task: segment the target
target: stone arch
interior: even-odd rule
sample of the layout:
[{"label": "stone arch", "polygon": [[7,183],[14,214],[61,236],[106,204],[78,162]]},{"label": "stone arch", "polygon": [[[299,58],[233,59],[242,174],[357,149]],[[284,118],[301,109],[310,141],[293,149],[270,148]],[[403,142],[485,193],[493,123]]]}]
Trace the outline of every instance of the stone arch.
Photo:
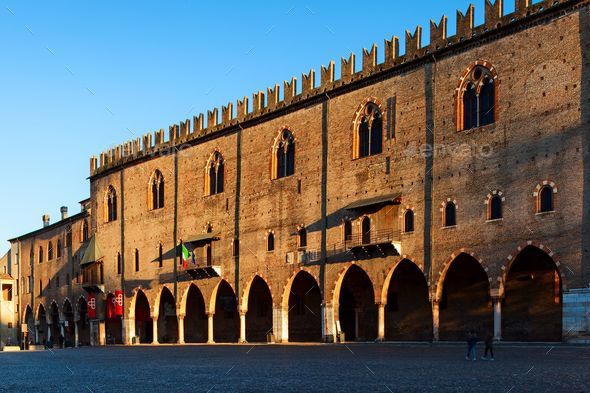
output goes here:
[{"label": "stone arch", "polygon": [[237,342],[239,338],[239,320],[237,296],[233,287],[227,280],[221,279],[217,284],[213,290],[210,301],[211,306],[210,311],[213,315],[214,321],[214,330],[213,334],[215,342]]},{"label": "stone arch", "polygon": [[439,336],[441,340],[449,340],[453,341],[462,340],[466,337],[468,331],[474,330],[479,335],[493,334],[493,318],[490,279],[488,273],[488,269],[483,260],[477,258],[474,253],[463,251],[452,255],[450,259],[443,267],[439,275],[438,283],[434,297],[434,301],[439,311]]},{"label": "stone arch", "polygon": [[153,317],[157,318],[158,334],[158,343],[174,343],[178,342],[178,327],[177,304],[172,291],[166,286],[163,285],[157,296],[154,306],[154,312]]},{"label": "stone arch", "polygon": [[560,273],[559,264],[551,250],[541,244],[534,244],[528,241],[525,246],[519,246],[515,257],[508,260],[501,277],[499,293],[502,300],[502,338],[509,341],[562,341],[562,309],[563,279],[564,275]]},{"label": "stone arch", "polygon": [[49,309],[49,313],[51,320],[51,334],[48,339],[53,341],[55,343],[59,343],[59,337],[61,337],[60,324],[60,312],[58,304],[56,300],[52,300]]},{"label": "stone arch", "polygon": [[318,279],[309,269],[302,268],[291,276],[284,288],[283,292],[282,307],[283,316],[282,337],[282,341],[299,342],[320,342],[322,337],[322,324],[321,313],[322,295]]},{"label": "stone arch", "polygon": [[242,295],[240,301],[239,308],[240,312],[248,312],[248,304],[250,292],[252,285],[257,278],[262,279],[266,284],[271,293],[273,300],[272,304],[274,307],[274,296],[272,296],[272,286],[269,280],[266,275],[261,273],[257,272],[255,274],[251,275],[247,282],[242,291]]},{"label": "stone arch", "polygon": [[84,296],[81,295],[78,299],[76,303],[76,308],[78,331],[78,346],[90,346],[90,326],[88,318],[88,310],[87,301]]},{"label": "stone arch", "polygon": [[150,315],[151,308],[148,297],[142,289],[137,289],[131,303],[132,305],[132,315],[130,312],[130,317],[134,320],[135,326],[134,337],[137,337],[140,343],[149,343],[153,342],[153,328],[152,315]]},{"label": "stone arch", "polygon": [[67,296],[62,305],[62,312],[64,323],[64,341],[66,347],[70,347],[74,345],[75,337],[75,317],[74,308]]},{"label": "stone arch", "polygon": [[[157,293],[153,303],[152,316],[156,318],[159,317],[159,310],[160,312],[159,306],[161,302],[162,294],[166,291],[168,291],[174,298],[172,290],[166,285],[163,285]],[[175,307],[177,310],[178,306],[176,300],[175,301]]]},{"label": "stone arch", "polygon": [[106,341],[107,345],[112,344],[123,344],[123,335],[122,328],[123,330],[122,320],[121,316],[116,315],[116,296],[114,292],[109,292],[106,297],[105,308],[105,319]]},{"label": "stone arch", "polygon": [[[361,267],[353,262],[342,270],[336,283],[333,295],[333,300],[334,320],[337,324],[336,328],[340,331],[344,333],[347,341],[362,341],[373,340],[377,338],[377,315],[376,300],[380,298],[368,273]],[[340,325],[340,329],[338,329],[338,322]]]},{"label": "stone arch", "polygon": [[30,305],[28,303],[23,314],[24,316],[23,323],[27,324],[27,336],[28,334],[27,342],[32,343],[37,343],[35,320],[35,315]]},{"label": "stone arch", "polygon": [[246,341],[251,342],[267,342],[267,337],[273,330],[273,302],[272,289],[267,280],[264,279],[262,275],[257,273],[249,280],[243,291],[242,301],[240,312],[246,316]]},{"label": "stone arch", "polygon": [[37,342],[40,344],[45,344],[48,339],[48,334],[47,313],[45,307],[41,302],[37,309],[36,318],[38,327],[37,328],[38,337]]},{"label": "stone arch", "polygon": [[[376,108],[379,113],[379,118],[381,122],[381,133],[379,142],[380,146],[378,149],[379,153],[381,152],[384,138],[383,131],[384,130],[383,117],[385,113],[383,106],[380,100],[374,97],[368,97],[360,104],[354,114],[351,126],[352,132],[352,155],[353,159],[364,157],[362,150],[361,136],[360,134],[361,130],[360,127],[365,119],[365,113],[368,108]],[[375,130],[371,126],[366,129],[370,130],[369,139]],[[378,153],[369,151],[368,155],[378,154]]]},{"label": "stone arch", "polygon": [[[469,250],[465,248],[461,248],[450,255],[450,256],[443,264],[441,268],[435,276],[435,280],[436,284],[432,288],[435,292],[431,295],[436,302],[440,301],[442,293],[444,281],[450,267],[457,257],[462,254],[466,254],[476,259],[487,274],[489,273],[489,267],[487,262],[483,259],[479,257],[476,253]],[[487,278],[491,285],[493,279]]]},{"label": "stone arch", "polygon": [[196,284],[192,283],[185,290],[181,301],[180,312],[180,316],[184,317],[185,343],[205,343],[208,339],[208,321],[206,305],[204,294]]}]

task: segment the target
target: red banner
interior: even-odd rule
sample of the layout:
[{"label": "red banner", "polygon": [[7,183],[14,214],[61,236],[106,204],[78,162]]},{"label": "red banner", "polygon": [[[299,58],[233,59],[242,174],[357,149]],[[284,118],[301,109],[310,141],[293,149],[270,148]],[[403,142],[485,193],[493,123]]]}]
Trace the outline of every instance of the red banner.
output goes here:
[{"label": "red banner", "polygon": [[123,316],[123,291],[118,289],[115,293],[114,301],[115,307],[115,315],[118,316]]},{"label": "red banner", "polygon": [[87,300],[88,308],[88,318],[91,319],[95,319],[96,317],[96,298],[95,294],[91,293],[89,294],[88,295],[88,302]]}]

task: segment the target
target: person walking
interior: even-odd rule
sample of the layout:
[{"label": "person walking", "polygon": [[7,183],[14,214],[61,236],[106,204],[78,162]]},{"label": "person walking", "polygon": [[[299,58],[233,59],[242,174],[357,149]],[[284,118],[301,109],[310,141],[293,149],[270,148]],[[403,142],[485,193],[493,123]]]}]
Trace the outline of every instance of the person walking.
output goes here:
[{"label": "person walking", "polygon": [[470,360],[475,361],[477,360],[476,349],[478,338],[476,333],[474,330],[470,330],[467,337],[468,349],[466,360]]},{"label": "person walking", "polygon": [[494,339],[492,334],[488,334],[486,337],[485,342],[485,349],[484,356],[482,356],[482,360],[487,360],[488,354],[489,352],[490,356],[489,360],[494,361],[493,344]]}]

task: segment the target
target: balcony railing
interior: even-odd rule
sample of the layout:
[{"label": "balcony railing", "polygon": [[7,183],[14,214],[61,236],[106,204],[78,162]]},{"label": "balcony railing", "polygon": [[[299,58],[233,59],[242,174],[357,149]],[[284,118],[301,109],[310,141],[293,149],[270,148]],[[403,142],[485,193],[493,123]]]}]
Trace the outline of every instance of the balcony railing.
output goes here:
[{"label": "balcony railing", "polygon": [[195,258],[195,262],[193,263],[192,259],[188,259],[186,266],[180,266],[180,271],[188,273],[194,279],[203,279],[213,277],[217,277],[221,275],[221,270],[222,260],[221,256],[211,256],[205,257]]}]

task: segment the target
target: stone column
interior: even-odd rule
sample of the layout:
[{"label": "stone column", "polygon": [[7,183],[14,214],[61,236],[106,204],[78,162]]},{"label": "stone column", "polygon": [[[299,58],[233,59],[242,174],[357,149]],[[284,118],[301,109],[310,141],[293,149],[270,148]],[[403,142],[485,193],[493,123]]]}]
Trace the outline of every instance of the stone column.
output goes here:
[{"label": "stone column", "polygon": [[95,326],[94,321],[89,321],[89,330],[90,346],[95,346],[96,344],[94,339],[95,337],[94,332]]},{"label": "stone column", "polygon": [[39,326],[36,322],[35,325],[35,344],[39,344]]},{"label": "stone column", "polygon": [[501,317],[502,299],[498,296],[493,296],[492,299],[494,315],[494,340],[501,340],[502,336],[501,329],[502,324]]},{"label": "stone column", "polygon": [[384,341],[385,339],[385,304],[378,304],[378,335],[377,340],[380,341]]},{"label": "stone column", "polygon": [[159,344],[158,337],[158,317],[152,317],[153,325],[153,340],[152,344],[154,345],[158,345]]},{"label": "stone column", "polygon": [[185,340],[184,325],[185,315],[178,315],[178,344],[184,345],[185,344]]},{"label": "stone column", "polygon": [[328,303],[324,306],[325,320],[326,320],[325,325],[325,330],[323,333],[324,337],[323,341],[327,343],[332,342],[336,343],[337,339],[336,324],[334,314],[334,309],[333,305]]},{"label": "stone column", "polygon": [[101,321],[97,321],[98,327],[98,333],[99,345],[104,347],[107,343],[106,342],[106,325],[104,320],[99,320]]},{"label": "stone column", "polygon": [[283,342],[283,311],[281,306],[277,307],[273,307],[273,332],[275,340],[275,342],[279,342],[277,343]]},{"label": "stone column", "polygon": [[79,321],[75,321],[74,324],[74,344],[77,349],[79,346],[79,330],[78,324],[79,326]]},{"label": "stone column", "polygon": [[439,305],[438,301],[433,301],[432,305],[433,327],[433,341],[437,342],[438,340],[439,342]]},{"label": "stone column", "polygon": [[240,334],[239,343],[247,343],[246,336],[246,319],[247,311],[240,311]]},{"label": "stone column", "polygon": [[213,344],[215,343],[214,338],[214,313],[208,313],[208,344]]},{"label": "stone column", "polygon": [[46,340],[49,341],[52,337],[52,327],[51,323],[47,323],[47,333]]},{"label": "stone column", "polygon": [[131,318],[127,319],[123,319],[123,340],[124,344],[129,345],[133,344],[133,337],[134,339],[136,333],[135,330],[135,320],[134,318]]},{"label": "stone column", "polygon": [[[65,347],[65,330],[64,326],[66,321],[60,320],[59,324],[60,330],[60,334],[62,338],[63,336],[64,341],[63,342]],[[59,346],[59,340],[57,340],[58,344]],[[60,348],[64,348],[62,347],[60,346]]]}]

